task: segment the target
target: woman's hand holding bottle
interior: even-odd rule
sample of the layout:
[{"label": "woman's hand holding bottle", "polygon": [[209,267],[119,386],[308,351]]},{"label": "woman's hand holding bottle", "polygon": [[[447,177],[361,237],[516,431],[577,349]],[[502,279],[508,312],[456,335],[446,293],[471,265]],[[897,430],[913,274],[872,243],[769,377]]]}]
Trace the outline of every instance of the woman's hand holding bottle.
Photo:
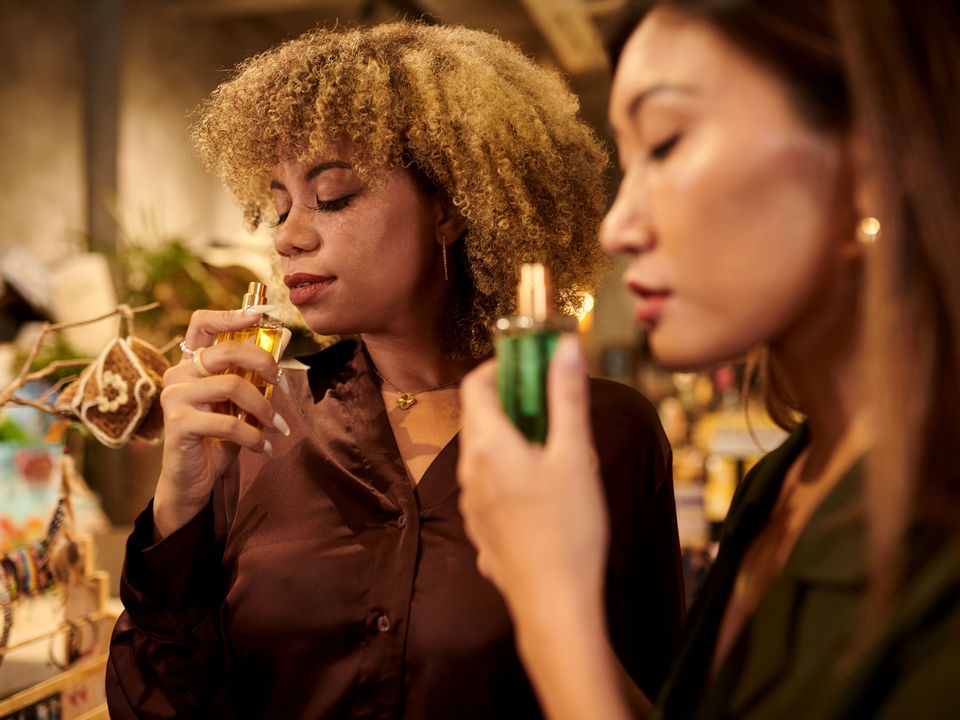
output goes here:
[{"label": "woman's hand holding bottle", "polygon": [[586,364],[577,337],[565,336],[560,339],[548,372],[549,425],[545,446],[528,443],[502,412],[496,388],[496,363],[490,360],[467,376],[461,386],[462,420],[458,474],[461,487],[460,506],[468,535],[478,550],[478,567],[502,592],[514,620],[518,649],[537,688],[565,688],[562,692],[541,692],[547,716],[552,718],[627,717],[617,679],[618,667],[607,638],[603,591],[609,540],[609,523],[589,417],[589,390]]},{"label": "woman's hand holding bottle", "polygon": [[[255,344],[234,342],[214,343],[219,333],[239,331],[256,326],[262,314],[273,306],[257,306],[245,310],[227,311],[198,310],[193,314],[182,346],[185,351],[180,362],[164,374],[164,388],[160,397],[164,418],[164,442],[161,472],[154,498],[153,513],[156,532],[161,538],[182,527],[207,504],[214,483],[241,447],[268,454],[272,449],[260,429],[234,416],[214,411],[215,406],[231,402],[267,427],[275,427],[285,434],[290,433],[287,424],[274,410],[269,400],[250,382],[237,373],[220,374],[231,368],[250,370],[286,391],[286,383],[273,356]],[[290,331],[284,330],[284,346]]]},{"label": "woman's hand holding bottle", "polygon": [[575,585],[579,592],[587,588],[600,600],[608,537],[607,520],[589,422],[589,397],[586,368],[577,339],[565,336],[559,344],[548,374],[549,430],[545,446],[528,443],[503,414],[496,392],[496,363],[488,362],[466,377],[462,385],[462,434],[458,475],[462,488],[461,507],[469,534],[477,548],[480,571],[498,585],[514,611],[537,594],[552,595],[558,585]]},{"label": "woman's hand holding bottle", "polygon": [[471,539],[478,548],[478,564],[482,573],[496,583],[512,606],[525,603],[524,592],[552,594],[557,584],[575,584],[580,590],[589,587],[599,601],[605,568],[608,537],[607,518],[589,420],[589,391],[585,365],[577,338],[563,337],[548,374],[549,430],[545,446],[528,443],[503,413],[496,393],[496,362],[487,362],[468,375],[462,384],[462,427],[458,475],[462,490],[460,504]]}]

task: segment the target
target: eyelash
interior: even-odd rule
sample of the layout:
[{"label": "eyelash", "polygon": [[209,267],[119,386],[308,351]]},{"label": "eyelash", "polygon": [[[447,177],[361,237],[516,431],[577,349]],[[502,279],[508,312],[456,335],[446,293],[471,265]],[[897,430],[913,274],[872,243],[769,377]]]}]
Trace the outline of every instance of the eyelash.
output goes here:
[{"label": "eyelash", "polygon": [[680,134],[678,133],[661,143],[653,147],[649,152],[649,156],[652,160],[659,161],[664,160],[670,153],[680,139]]},{"label": "eyelash", "polygon": [[[317,204],[314,206],[306,206],[311,210],[321,212],[335,212],[343,209],[349,206],[354,196],[352,195],[347,195],[340,198],[328,201],[317,199]],[[289,211],[279,214],[278,221],[271,226],[276,227],[282,224],[287,218]]]},{"label": "eyelash", "polygon": [[351,193],[342,197],[328,201],[317,199],[317,204],[314,206],[308,206],[311,210],[323,212],[333,212],[341,210],[349,206],[354,196]]}]

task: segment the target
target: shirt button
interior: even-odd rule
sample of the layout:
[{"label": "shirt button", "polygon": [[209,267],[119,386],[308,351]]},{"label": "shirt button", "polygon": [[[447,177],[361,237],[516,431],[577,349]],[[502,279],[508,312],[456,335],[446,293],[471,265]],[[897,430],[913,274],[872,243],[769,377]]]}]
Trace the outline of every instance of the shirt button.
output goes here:
[{"label": "shirt button", "polygon": [[381,633],[385,633],[390,630],[391,624],[389,617],[385,614],[381,614],[377,619],[376,623],[378,629]]},{"label": "shirt button", "polygon": [[401,529],[405,528],[407,523],[407,519],[405,514],[401,514],[397,519],[396,523],[398,528]]}]

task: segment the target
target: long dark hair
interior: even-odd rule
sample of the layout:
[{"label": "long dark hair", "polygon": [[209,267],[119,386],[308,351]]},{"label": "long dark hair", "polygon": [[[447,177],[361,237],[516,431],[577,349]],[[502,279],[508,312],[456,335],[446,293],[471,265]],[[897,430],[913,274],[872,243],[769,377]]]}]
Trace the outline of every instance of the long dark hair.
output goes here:
[{"label": "long dark hair", "polygon": [[960,281],[960,101],[960,5],[942,0],[833,0],[855,101],[858,124],[865,138],[878,187],[881,232],[868,263],[866,298],[867,355],[875,405],[877,444],[872,454],[867,497],[870,514],[874,615],[882,615],[904,577],[906,539],[912,522],[919,521],[925,534],[955,537],[960,529],[960,380]]}]

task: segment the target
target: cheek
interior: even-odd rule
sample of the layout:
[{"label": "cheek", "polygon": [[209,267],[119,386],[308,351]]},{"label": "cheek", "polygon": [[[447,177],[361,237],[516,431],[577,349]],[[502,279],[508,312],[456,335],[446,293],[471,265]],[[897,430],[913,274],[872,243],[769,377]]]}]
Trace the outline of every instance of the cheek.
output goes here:
[{"label": "cheek", "polygon": [[836,238],[836,219],[832,210],[840,181],[837,157],[801,143],[785,142],[739,154],[723,152],[719,142],[673,172],[664,172],[654,187],[655,221],[665,274],[676,295],[661,322],[651,333],[651,347],[665,356],[660,361],[688,365],[709,364],[738,357],[760,343],[775,341],[812,304],[834,267],[831,256],[839,247]]},{"label": "cheek", "polygon": [[394,216],[368,217],[361,227],[353,227],[349,237],[345,236],[337,253],[337,266],[344,280],[344,290],[349,290],[349,303],[356,303],[357,307],[381,313],[407,306],[418,299],[427,271],[428,239],[415,218],[402,218]]}]

